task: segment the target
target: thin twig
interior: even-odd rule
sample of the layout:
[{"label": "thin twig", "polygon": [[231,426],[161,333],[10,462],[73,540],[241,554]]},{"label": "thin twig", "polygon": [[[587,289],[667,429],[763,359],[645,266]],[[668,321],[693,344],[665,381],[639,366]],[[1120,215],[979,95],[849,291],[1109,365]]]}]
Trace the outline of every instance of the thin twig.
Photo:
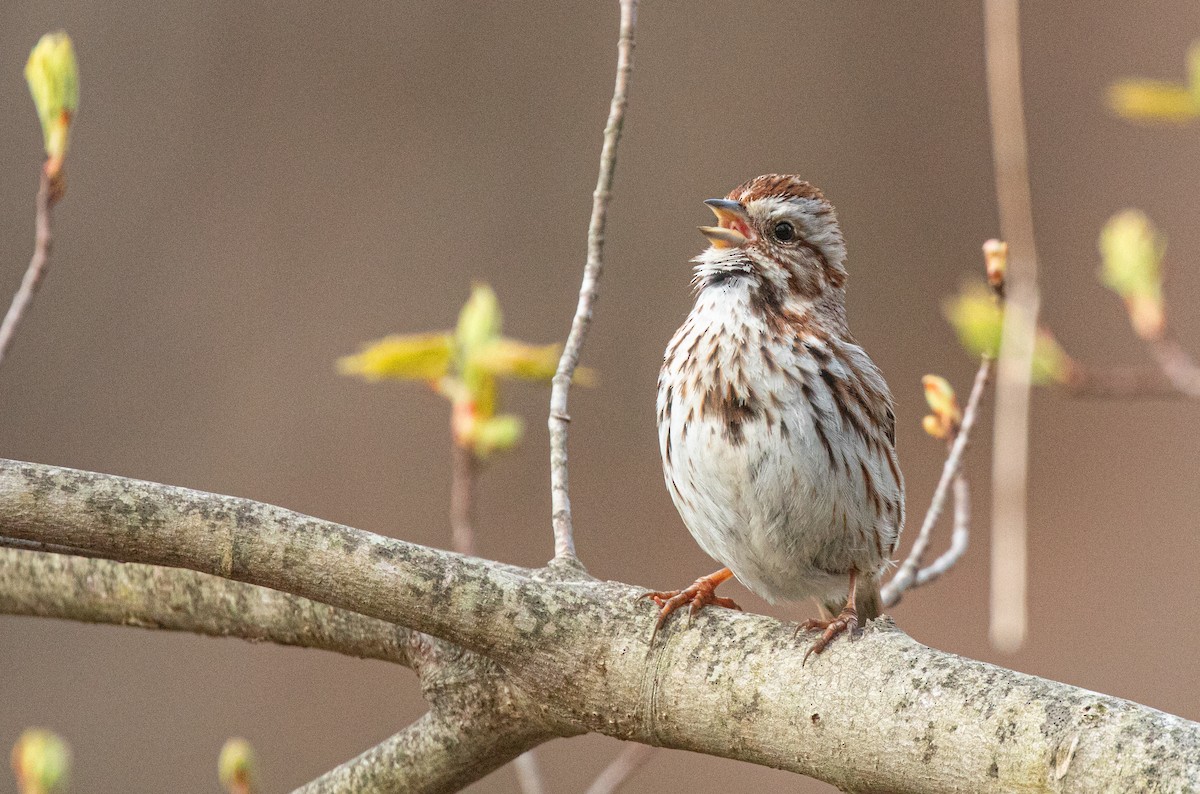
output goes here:
[{"label": "thin twig", "polygon": [[534,750],[531,749],[523,753],[511,762],[517,777],[519,787],[524,794],[544,794],[544,787],[540,767]]},{"label": "thin twig", "polygon": [[[952,484],[960,477],[963,459],[978,412],[979,405],[994,368],[994,359],[984,357],[976,374],[961,423],[953,439],[937,486],[916,539],[907,557],[880,593],[885,607],[891,607],[900,602],[903,593],[937,577],[942,571],[929,575],[922,581],[922,563],[931,541],[932,531],[940,517]],[[952,536],[951,549],[936,561],[931,568],[944,565],[947,570],[965,550],[969,523],[959,521],[961,514],[956,510],[955,532]],[[967,493],[955,487],[956,497]],[[965,518],[969,522],[969,510]],[[955,550],[955,555],[946,559]]]},{"label": "thin twig", "polygon": [[932,582],[951,569],[965,553],[969,544],[971,509],[969,484],[964,470],[961,468],[953,483],[954,499],[954,522],[949,547],[933,563],[917,572],[913,587],[919,587]]},{"label": "thin twig", "polygon": [[[474,511],[479,458],[470,447],[455,442],[452,446],[452,478],[450,499],[451,539],[453,551],[472,556],[475,552],[474,539]],[[532,749],[517,757],[512,763],[522,794],[544,794],[537,758]]]},{"label": "thin twig", "polygon": [[1150,349],[1162,372],[1180,394],[1193,399],[1200,398],[1200,368],[1185,349],[1174,337],[1165,334],[1160,338],[1153,340],[1149,343]]},{"label": "thin twig", "polygon": [[1073,397],[1093,399],[1134,398],[1186,398],[1190,396],[1180,391],[1157,367],[1096,367],[1073,362],[1063,387]]},{"label": "thin twig", "polygon": [[451,544],[454,551],[469,555],[474,555],[474,498],[478,467],[478,460],[474,452],[468,447],[455,442],[452,445],[452,475],[450,499]]},{"label": "thin twig", "polygon": [[19,288],[0,326],[0,364],[2,364],[14,340],[18,326],[32,302],[49,264],[53,241],[51,221],[53,207],[61,195],[61,189],[56,189],[44,168],[41,173],[36,202],[34,251]]},{"label": "thin twig", "polygon": [[990,636],[994,647],[1012,651],[1021,646],[1027,633],[1026,581],[1028,442],[1032,360],[1039,304],[1037,270],[1021,82],[1018,0],[984,0],[986,67],[996,189],[1001,235],[1010,247],[1006,280],[1007,304],[998,365],[993,453],[991,608]]},{"label": "thin twig", "polygon": [[605,130],[599,168],[587,238],[587,258],[577,306],[570,332],[553,379],[548,422],[550,438],[552,517],[556,560],[575,560],[575,553],[567,471],[568,411],[568,392],[591,321],[603,265],[603,246],[617,152],[627,104],[627,93],[632,69],[637,0],[620,0],[620,28],[615,86]]},{"label": "thin twig", "polygon": [[623,749],[597,777],[587,790],[585,794],[613,794],[636,772],[645,764],[654,753],[656,748],[648,745],[633,743],[627,743]]}]

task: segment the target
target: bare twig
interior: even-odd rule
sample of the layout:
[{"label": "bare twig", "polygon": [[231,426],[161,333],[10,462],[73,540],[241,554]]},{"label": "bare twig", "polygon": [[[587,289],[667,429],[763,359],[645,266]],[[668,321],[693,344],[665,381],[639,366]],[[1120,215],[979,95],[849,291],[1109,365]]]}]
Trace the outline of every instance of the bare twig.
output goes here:
[{"label": "bare twig", "polygon": [[616,79],[604,136],[599,168],[587,238],[587,259],[577,305],[570,332],[553,379],[548,421],[550,438],[552,517],[556,560],[575,560],[575,553],[567,470],[568,412],[568,392],[591,321],[603,265],[603,250],[608,209],[616,162],[617,148],[621,134],[627,102],[627,93],[632,70],[637,0],[620,0],[620,25]]},{"label": "bare twig", "polygon": [[[592,730],[626,740],[731,757],[815,776],[846,790],[904,792],[1005,792],[1057,771],[1056,791],[1200,789],[1200,725],[1150,708],[931,649],[914,642],[884,619],[871,622],[858,642],[833,643],[817,666],[801,667],[805,649],[792,641],[792,629],[769,617],[707,609],[690,628],[679,627],[649,644],[656,613],[635,597],[641,590],[620,583],[561,576],[562,569],[527,571],[383,537],[243,499],[36,464],[0,461],[0,527],[5,535],[126,556],[146,564],[185,567],[300,595],[428,633],[501,667],[514,692],[537,693],[533,729],[561,736]],[[524,749],[505,746],[475,759],[476,769],[505,762]],[[739,663],[712,666],[735,646]],[[913,691],[936,693],[914,708]],[[518,720],[506,730],[525,730]]]},{"label": "bare twig", "polygon": [[932,582],[951,569],[962,557],[969,545],[971,509],[969,482],[964,471],[961,467],[953,482],[954,500],[954,520],[949,547],[934,562],[918,571],[912,587],[916,588]]},{"label": "bare twig", "polygon": [[472,449],[454,441],[452,445],[452,476],[450,498],[451,543],[454,551],[464,554],[474,554],[474,498],[478,467],[478,460]]},{"label": "bare twig", "polygon": [[1188,398],[1157,367],[1096,367],[1073,362],[1063,387],[1072,397],[1101,399],[1120,398]]},{"label": "bare twig", "polygon": [[525,794],[543,794],[544,788],[539,764],[534,750],[530,749],[514,759],[513,765],[521,791]]},{"label": "bare twig", "polygon": [[1180,343],[1168,330],[1162,336],[1145,340],[1158,367],[1096,367],[1072,360],[1063,386],[1072,396],[1090,398],[1171,398],[1200,399],[1200,367]]},{"label": "bare twig", "polygon": [[585,794],[613,794],[646,763],[654,753],[655,748],[643,744],[628,743],[622,749],[598,776],[587,790]]},{"label": "bare twig", "polygon": [[[908,555],[888,584],[882,588],[881,596],[885,607],[891,607],[898,603],[905,592],[934,579],[952,566],[965,551],[969,537],[969,509],[964,514],[960,505],[969,498],[966,479],[962,474],[963,459],[978,412],[978,408],[994,367],[994,361],[989,357],[984,357],[976,374],[960,426],[951,441],[949,451],[940,478],[918,534]],[[949,550],[927,569],[921,567],[931,541],[932,532],[943,510],[953,482],[956,501],[955,525]]]},{"label": "bare twig", "polygon": [[[452,477],[450,501],[450,512],[453,550],[462,554],[474,554],[474,514],[476,486],[480,462],[474,451],[468,446],[455,441],[452,445]],[[516,758],[513,763],[519,786],[523,794],[543,794],[540,771],[535,753],[531,749]]]},{"label": "bare twig", "polygon": [[1026,581],[1028,438],[1032,361],[1038,316],[1037,263],[1032,214],[1021,81],[1018,0],[984,0],[986,65],[996,189],[1001,235],[1009,246],[1009,263],[1006,280],[1007,304],[998,365],[993,453],[991,609],[990,633],[993,645],[1004,650],[1016,650],[1024,641],[1027,631]]},{"label": "bare twig", "polygon": [[53,240],[51,223],[53,207],[61,195],[61,188],[57,188],[44,168],[41,173],[36,203],[34,252],[21,283],[3,320],[0,324],[0,364],[2,364],[14,340],[20,322],[31,304],[49,264]]},{"label": "bare twig", "polygon": [[1180,343],[1173,337],[1166,333],[1162,337],[1149,342],[1151,352],[1165,376],[1179,393],[1190,398],[1200,398],[1200,368]]}]

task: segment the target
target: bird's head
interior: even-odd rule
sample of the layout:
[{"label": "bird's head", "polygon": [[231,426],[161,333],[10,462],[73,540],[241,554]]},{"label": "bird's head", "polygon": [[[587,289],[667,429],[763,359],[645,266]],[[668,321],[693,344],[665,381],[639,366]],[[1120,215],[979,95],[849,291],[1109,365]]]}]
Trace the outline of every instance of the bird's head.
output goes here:
[{"label": "bird's head", "polygon": [[846,277],[844,241],[834,210],[818,188],[795,176],[767,174],[744,183],[721,199],[710,199],[705,202],[717,217],[717,226],[700,226],[700,230],[711,242],[710,248],[697,258],[698,274],[744,272],[758,277],[765,283],[777,287],[786,295],[801,300],[814,300],[830,289],[840,290]]}]

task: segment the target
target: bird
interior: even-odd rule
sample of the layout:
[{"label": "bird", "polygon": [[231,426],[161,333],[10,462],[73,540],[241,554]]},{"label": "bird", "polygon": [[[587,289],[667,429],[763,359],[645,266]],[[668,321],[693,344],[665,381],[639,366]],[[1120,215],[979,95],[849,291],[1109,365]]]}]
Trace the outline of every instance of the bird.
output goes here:
[{"label": "bird", "polygon": [[715,596],[716,586],[732,577],[771,603],[815,598],[830,616],[801,622],[796,632],[821,632],[803,658],[822,651],[842,632],[853,638],[860,623],[881,614],[880,579],[889,566],[904,524],[904,484],[896,452],[894,400],[881,372],[850,332],[845,309],[846,247],[834,208],[818,188],[794,175],[764,174],[737,186],[726,197],[704,201],[716,216],[717,225],[699,227],[711,245],[692,261],[694,305],[666,348],[657,387],[657,426],[665,482],[676,508],[695,541],[722,568],[683,589],[644,593],[660,608],[652,638],[675,610],[689,603],[691,616],[710,604],[740,610],[732,599]]}]

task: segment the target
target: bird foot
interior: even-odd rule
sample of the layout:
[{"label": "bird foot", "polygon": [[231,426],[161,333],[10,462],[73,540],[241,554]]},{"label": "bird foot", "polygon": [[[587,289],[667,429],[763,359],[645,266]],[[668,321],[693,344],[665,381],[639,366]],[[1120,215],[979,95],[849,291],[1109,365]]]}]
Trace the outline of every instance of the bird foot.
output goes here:
[{"label": "bird foot", "polygon": [[798,626],[796,633],[814,631],[823,632],[805,654],[802,662],[802,666],[806,663],[809,656],[815,653],[820,654],[839,634],[846,633],[848,638],[852,640],[859,626],[858,615],[855,608],[847,605],[835,619],[810,619],[805,621]]},{"label": "bird foot", "polygon": [[722,607],[741,611],[741,607],[733,599],[715,596],[715,587],[730,576],[711,575],[699,578],[690,586],[682,590],[664,591],[655,591],[644,593],[639,597],[653,600],[660,610],[651,639],[651,643],[667,619],[673,612],[685,604],[690,603],[689,614],[689,621],[705,606],[712,604]]}]

